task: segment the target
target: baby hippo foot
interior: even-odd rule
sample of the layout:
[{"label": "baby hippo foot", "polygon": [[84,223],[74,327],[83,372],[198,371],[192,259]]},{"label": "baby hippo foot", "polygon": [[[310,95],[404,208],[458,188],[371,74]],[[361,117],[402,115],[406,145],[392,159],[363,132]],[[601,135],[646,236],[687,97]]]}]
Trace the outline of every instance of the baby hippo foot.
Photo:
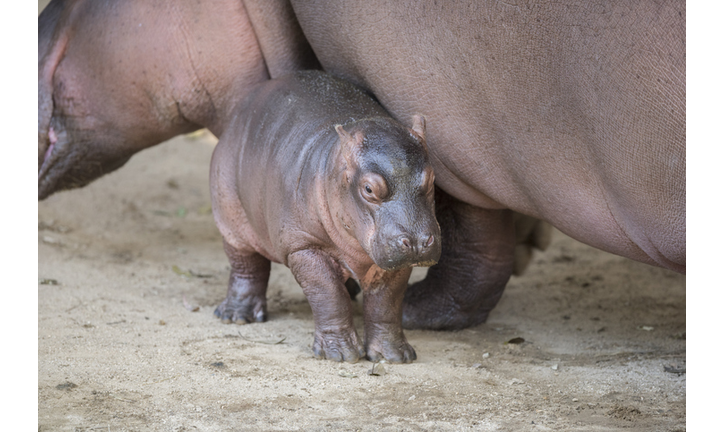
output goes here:
[{"label": "baby hippo foot", "polygon": [[366,355],[363,347],[355,330],[353,328],[349,331],[315,331],[315,335],[313,347],[314,357],[320,359],[326,359],[343,362],[355,363]]},{"label": "baby hippo foot", "polygon": [[229,282],[229,286],[226,299],[215,309],[214,315],[222,320],[224,324],[234,323],[239,324],[244,324],[254,322],[264,322],[267,318],[267,311],[266,290],[267,278],[255,279],[250,278],[236,277],[232,275]]},{"label": "baby hippo foot", "polygon": [[222,323],[227,324],[231,323],[244,324],[254,322],[263,322],[267,320],[266,300],[265,296],[261,298],[257,297],[235,298],[228,296],[214,311],[215,316],[221,319]]},{"label": "baby hippo foot", "polygon": [[246,253],[235,248],[224,239],[224,249],[229,259],[231,270],[226,298],[216,309],[214,313],[216,317],[220,318],[224,324],[234,323],[243,324],[254,322],[264,322],[267,318],[267,309],[266,294],[271,265],[270,261],[257,253]]},{"label": "baby hippo foot", "polygon": [[368,342],[366,347],[367,359],[374,362],[378,362],[384,359],[388,362],[393,363],[411,363],[417,359],[416,353],[413,347],[403,338],[395,340],[375,340]]}]

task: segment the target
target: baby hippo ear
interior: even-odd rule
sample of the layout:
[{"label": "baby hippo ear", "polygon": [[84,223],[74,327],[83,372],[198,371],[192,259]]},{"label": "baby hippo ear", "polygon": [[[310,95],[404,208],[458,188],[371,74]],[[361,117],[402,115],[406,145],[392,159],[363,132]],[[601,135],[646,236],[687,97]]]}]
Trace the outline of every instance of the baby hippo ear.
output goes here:
[{"label": "baby hippo ear", "polygon": [[345,130],[341,124],[337,124],[336,126],[335,124],[335,129],[339,136],[341,141],[341,143],[345,143],[348,141],[352,140],[352,136]]},{"label": "baby hippo ear", "polygon": [[357,166],[357,155],[361,149],[364,138],[364,136],[361,131],[355,132],[353,136],[345,130],[342,125],[337,124],[335,128],[340,138],[340,144],[341,144],[344,157],[348,164],[348,167],[352,167]]},{"label": "baby hippo ear", "polygon": [[420,139],[423,143],[425,140],[425,118],[421,115],[413,115],[413,121],[412,130]]}]

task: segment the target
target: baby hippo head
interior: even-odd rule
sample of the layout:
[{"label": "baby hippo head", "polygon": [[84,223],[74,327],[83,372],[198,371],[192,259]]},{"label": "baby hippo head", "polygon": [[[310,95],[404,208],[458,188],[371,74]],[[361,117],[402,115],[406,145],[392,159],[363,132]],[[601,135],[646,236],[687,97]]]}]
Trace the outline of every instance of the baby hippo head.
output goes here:
[{"label": "baby hippo head", "polygon": [[409,266],[431,266],[437,262],[441,253],[441,237],[434,206],[434,175],[425,143],[424,117],[414,115],[412,128],[408,129],[393,119],[385,118],[369,119],[335,127],[340,138],[341,156],[338,161],[342,164],[340,187],[342,210],[338,214],[345,229],[356,238],[375,264],[384,270],[393,270]]}]

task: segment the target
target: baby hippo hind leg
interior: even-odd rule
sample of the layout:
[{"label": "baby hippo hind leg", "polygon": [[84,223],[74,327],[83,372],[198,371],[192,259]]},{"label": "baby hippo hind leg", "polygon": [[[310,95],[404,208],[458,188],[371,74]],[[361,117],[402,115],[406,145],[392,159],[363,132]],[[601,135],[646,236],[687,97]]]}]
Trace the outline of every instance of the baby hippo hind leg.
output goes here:
[{"label": "baby hippo hind leg", "polygon": [[483,323],[502,296],[503,291],[513,271],[515,240],[513,213],[509,210],[488,210],[471,206],[456,199],[437,189],[436,194],[436,213],[442,234],[442,253],[437,265],[431,267],[425,279],[410,286],[405,294],[403,309],[403,327],[407,329],[456,330]]},{"label": "baby hippo hind leg", "polygon": [[232,323],[242,324],[267,321],[267,309],[266,294],[271,266],[270,260],[255,252],[239,251],[224,240],[224,249],[228,257],[231,266],[231,270],[226,298],[216,309],[214,313],[224,324]]},{"label": "baby hippo hind leg", "polygon": [[368,359],[375,362],[384,359],[392,363],[410,363],[417,359],[415,351],[407,341],[402,328],[402,314],[403,300],[409,277],[411,273],[411,267],[399,270],[387,272],[380,272],[373,276],[376,280],[370,283],[363,282],[363,300],[365,335],[365,348]]}]

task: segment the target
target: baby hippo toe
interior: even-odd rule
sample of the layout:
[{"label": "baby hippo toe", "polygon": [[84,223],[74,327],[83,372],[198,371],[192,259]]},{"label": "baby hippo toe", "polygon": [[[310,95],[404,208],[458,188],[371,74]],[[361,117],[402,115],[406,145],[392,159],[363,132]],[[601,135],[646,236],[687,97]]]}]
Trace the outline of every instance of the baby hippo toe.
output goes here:
[{"label": "baby hippo toe", "polygon": [[313,347],[314,357],[320,359],[327,359],[340,362],[344,361],[351,363],[356,363],[360,358],[364,358],[365,352],[355,331],[353,333],[345,335],[339,334],[316,334]]},{"label": "baby hippo toe", "polygon": [[387,342],[376,344],[371,344],[367,348],[367,357],[370,361],[377,362],[383,359],[391,363],[411,363],[417,358],[416,353],[413,347],[403,340],[404,341],[391,342]]}]

